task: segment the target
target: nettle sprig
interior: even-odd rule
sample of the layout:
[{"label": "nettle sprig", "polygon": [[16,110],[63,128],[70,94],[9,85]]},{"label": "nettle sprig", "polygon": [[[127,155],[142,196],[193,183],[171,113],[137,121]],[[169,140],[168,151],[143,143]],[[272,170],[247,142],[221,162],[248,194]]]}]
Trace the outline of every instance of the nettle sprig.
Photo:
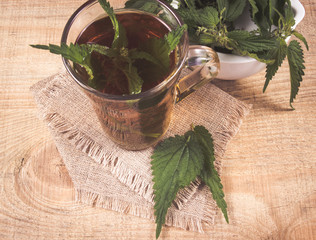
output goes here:
[{"label": "nettle sprig", "polygon": [[292,40],[287,46],[286,39],[293,35],[303,42],[307,50],[309,50],[308,44],[306,40],[302,34],[293,29],[295,22],[293,14],[290,3],[284,8],[284,16],[276,9],[274,9],[279,16],[278,24],[278,28],[273,31],[272,32],[277,40],[277,47],[269,52],[270,56],[274,59],[274,63],[267,65],[266,72],[266,81],[264,85],[263,92],[265,91],[270,81],[276,73],[278,69],[282,64],[286,56],[288,61],[290,72],[291,89],[290,100],[290,105],[294,110],[292,104],[298,92],[300,84],[305,69],[304,62],[304,56],[302,48],[300,44],[297,40]]},{"label": "nettle sprig", "polygon": [[[219,51],[245,56],[249,56],[259,61],[267,64],[263,93],[287,56],[289,66],[291,86],[290,105],[293,108],[292,104],[299,90],[300,83],[304,74],[304,56],[302,48],[299,41],[293,40],[287,44],[286,39],[292,35],[296,37],[309,49],[307,42],[303,35],[293,29],[295,22],[290,0],[276,0],[272,1],[262,0],[212,0],[208,1],[204,0],[166,0],[173,6],[183,19],[188,26],[188,30],[191,42],[210,46]],[[247,5],[249,6],[251,18],[257,27],[257,30],[251,31],[236,29],[234,23],[238,17],[242,15]]]}]

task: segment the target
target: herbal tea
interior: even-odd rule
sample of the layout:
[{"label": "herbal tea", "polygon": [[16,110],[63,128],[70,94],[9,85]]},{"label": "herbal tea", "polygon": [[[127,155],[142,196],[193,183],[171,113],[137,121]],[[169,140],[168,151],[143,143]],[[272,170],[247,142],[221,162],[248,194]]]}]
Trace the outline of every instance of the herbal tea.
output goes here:
[{"label": "herbal tea", "polygon": [[[147,147],[153,143],[158,141],[168,128],[175,99],[175,92],[174,88],[164,88],[153,95],[135,101],[131,100],[127,102],[103,100],[89,93],[88,94],[95,104],[93,105],[104,130],[108,133],[112,140],[127,149],[142,149]],[[137,73],[143,79],[142,92],[149,90],[165,80],[175,67],[176,63],[176,50],[163,55],[164,59],[159,58],[159,54],[164,47],[163,42],[153,42],[159,39],[164,39],[165,35],[172,31],[168,26],[155,16],[139,11],[123,11],[125,12],[115,14],[117,19],[125,30],[128,44],[126,48],[130,54],[134,49],[139,52],[144,52],[156,57],[161,60],[162,64],[157,64],[142,58],[138,58],[132,62],[137,69]],[[120,70],[119,64],[123,64],[120,59],[124,54],[114,60],[97,52],[92,52],[91,57],[91,63],[96,84],[96,88],[99,92],[115,95],[129,95],[129,84],[125,73]],[[81,31],[75,43],[82,44],[96,44],[106,46],[110,48],[113,43],[114,35],[113,26],[109,17],[103,17],[93,22]],[[89,77],[84,67],[75,64],[75,68],[83,80],[88,84]],[[163,65],[166,56],[168,61],[167,67]]]},{"label": "herbal tea", "polygon": [[[127,42],[128,42],[127,49],[129,50],[134,49],[145,52],[151,55],[155,55],[155,51],[161,47],[158,44],[157,49],[149,49],[155,44],[147,44],[155,38],[163,38],[171,30],[161,20],[154,16],[146,13],[129,11],[130,12],[116,13],[117,19],[124,28],[126,32]],[[128,83],[129,79],[126,77],[126,73],[120,69],[121,65],[127,63],[122,63],[118,57],[114,60],[97,52],[91,53],[91,61],[97,90],[103,93],[118,95],[124,95],[129,94],[129,87]],[[142,88],[142,92],[146,91],[157,85],[165,79],[175,66],[175,54],[172,52],[168,58],[169,62],[168,66],[164,68],[163,64],[156,64],[145,59],[139,58],[133,61],[133,66],[135,66],[138,74],[143,81]],[[104,17],[92,23],[83,30],[77,38],[76,43],[81,44],[97,44],[110,47],[113,41],[114,35],[113,26],[109,17]],[[87,85],[88,75],[84,68],[77,64],[75,68]]]},{"label": "herbal tea", "polygon": [[[144,12],[142,5],[132,1],[125,5],[125,9],[114,10],[106,0],[92,0],[81,6],[69,19],[64,30],[60,46],[54,44],[44,45],[39,44],[30,46],[40,49],[47,50],[54,54],[62,55],[64,64],[70,75],[78,84],[89,98],[101,125],[110,138],[124,148],[134,150],[144,149],[159,141],[167,130],[176,98],[182,98],[215,76],[219,67],[216,53],[209,48],[196,46],[189,47],[189,43],[186,31],[187,27],[170,8],[160,1],[148,0],[144,2],[155,9],[149,9],[156,14]],[[197,67],[197,71],[192,72],[193,81],[188,81],[191,77],[180,79],[182,88],[178,83],[178,78],[186,61],[188,66]],[[203,60],[202,62],[190,61],[197,58]]]}]

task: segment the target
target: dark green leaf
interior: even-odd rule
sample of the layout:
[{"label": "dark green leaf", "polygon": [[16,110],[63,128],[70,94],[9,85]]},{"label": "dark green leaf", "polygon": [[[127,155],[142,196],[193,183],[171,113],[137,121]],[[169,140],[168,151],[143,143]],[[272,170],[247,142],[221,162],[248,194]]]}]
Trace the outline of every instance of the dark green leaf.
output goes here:
[{"label": "dark green leaf", "polygon": [[168,210],[176,196],[178,190],[187,186],[194,180],[201,171],[204,161],[203,155],[200,147],[192,131],[190,131],[184,135],[186,136],[179,136],[171,137],[165,140],[159,145],[155,149],[153,154],[151,163],[153,172],[154,192],[155,197],[154,198],[155,204],[154,206],[157,226],[156,231],[156,238],[158,238],[160,234],[162,226],[165,222],[165,218]]},{"label": "dark green leaf", "polygon": [[271,25],[270,23],[269,8],[269,1],[265,0],[255,0],[256,4],[255,15],[253,12],[253,21],[254,21],[261,31],[261,33],[267,33],[270,29]]},{"label": "dark green leaf", "polygon": [[223,10],[223,18],[224,20],[232,22],[238,18],[242,13],[246,5],[247,0],[217,0],[218,8],[219,12],[222,12]]},{"label": "dark green leaf", "polygon": [[123,64],[119,66],[117,66],[125,75],[128,81],[129,93],[130,94],[136,94],[140,93],[142,89],[143,81],[141,77],[139,75],[136,67],[135,67],[130,64]]},{"label": "dark green leaf", "polygon": [[214,155],[214,151],[213,140],[211,135],[205,127],[201,126],[196,126],[194,129],[194,133],[195,133],[200,146],[204,155],[204,167],[202,170],[200,175],[202,179],[210,189],[212,195],[218,206],[221,210],[224,216],[227,223],[229,223],[227,211],[227,205],[224,196],[223,187],[221,183],[221,180],[214,166],[215,159]]},{"label": "dark green leaf", "polygon": [[158,61],[165,71],[167,71],[169,67],[170,62],[169,55],[169,47],[168,43],[164,40],[164,38],[153,38],[149,39],[140,45],[139,48],[142,51],[144,51],[152,55]]},{"label": "dark green leaf", "polygon": [[249,52],[255,52],[266,51],[276,47],[276,43],[275,39],[270,37],[253,34],[247,31],[241,30],[233,30],[235,31],[228,32],[227,36],[237,42],[238,47]]},{"label": "dark green leaf", "polygon": [[220,20],[219,19],[219,13],[215,8],[211,7],[204,7],[206,8],[199,9],[198,12],[200,16],[200,23],[201,25],[209,28],[216,27]]},{"label": "dark green leaf", "polygon": [[193,9],[191,8],[195,8],[195,0],[183,0],[185,3],[187,7]]},{"label": "dark green leaf", "polygon": [[115,14],[113,9],[110,5],[110,3],[105,0],[99,0],[99,3],[108,15],[112,23],[114,31],[114,37],[112,45],[112,48],[119,48],[126,47],[127,45],[127,39],[125,29],[118,21]]},{"label": "dark green leaf", "polygon": [[150,54],[146,52],[142,51],[138,51],[137,49],[131,49],[128,54],[129,54],[128,57],[132,60],[136,60],[143,59],[148,61],[157,65],[160,65],[160,62]]},{"label": "dark green leaf", "polygon": [[194,28],[194,27],[202,25],[200,22],[200,17],[198,11],[194,8],[191,9],[187,8],[181,8],[177,10],[177,11],[186,24],[190,27]]},{"label": "dark green leaf", "polygon": [[281,65],[283,61],[286,56],[287,49],[287,45],[284,39],[279,39],[278,42],[278,47],[270,51],[268,55],[270,55],[272,60],[273,59],[275,60],[274,63],[270,64],[267,65],[266,69],[266,73],[265,77],[266,79],[263,90],[264,93],[270,81],[278,70],[278,69]]},{"label": "dark green leaf", "polygon": [[[269,24],[272,25],[278,26],[278,18],[279,20],[278,11],[279,13],[283,14],[284,12],[284,10],[285,0],[269,0],[268,5],[268,10],[269,8],[268,14],[269,20]],[[277,9],[278,12],[276,12]]]},{"label": "dark green leaf", "polygon": [[302,80],[302,76],[304,75],[304,71],[303,70],[305,69],[304,62],[304,57],[302,49],[298,41],[294,40],[293,39],[288,46],[287,51],[287,55],[290,71],[291,86],[290,105],[293,109],[292,103],[296,96],[299,90],[300,84]]},{"label": "dark green leaf", "polygon": [[207,7],[199,9],[191,8],[181,8],[177,10],[181,17],[188,26],[192,27],[203,26],[208,28],[212,28],[216,27],[219,22],[219,14],[218,12],[215,8],[208,6]]},{"label": "dark green leaf", "polygon": [[33,44],[29,45],[34,48],[46,50],[49,50],[49,46],[47,45],[35,44],[31,45]]},{"label": "dark green leaf", "polygon": [[287,1],[287,3],[288,5],[284,8],[285,20],[287,26],[291,27],[295,25],[295,22],[294,15],[293,11],[291,7],[291,1]]},{"label": "dark green leaf", "polygon": [[259,10],[256,4],[256,1],[254,0],[248,0],[251,6],[252,17],[254,20],[255,16]]}]

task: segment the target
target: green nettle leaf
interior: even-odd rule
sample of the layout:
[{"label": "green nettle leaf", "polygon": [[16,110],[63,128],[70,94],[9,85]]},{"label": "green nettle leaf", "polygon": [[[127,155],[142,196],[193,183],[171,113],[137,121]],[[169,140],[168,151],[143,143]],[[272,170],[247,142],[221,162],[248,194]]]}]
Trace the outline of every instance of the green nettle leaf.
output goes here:
[{"label": "green nettle leaf", "polygon": [[162,9],[159,5],[158,2],[149,1],[145,0],[128,0],[125,4],[125,8],[131,8],[141,10],[147,12],[149,12],[155,14],[160,13],[158,12]]},{"label": "green nettle leaf", "polygon": [[302,80],[302,76],[304,75],[304,71],[303,70],[305,69],[304,62],[304,58],[302,49],[298,41],[294,40],[293,39],[288,46],[287,51],[287,55],[290,71],[291,87],[290,102],[290,106],[294,109],[292,105],[292,103],[296,96],[299,90],[300,83]]},{"label": "green nettle leaf", "polygon": [[227,36],[232,39],[236,41],[238,45],[238,47],[249,52],[257,52],[270,50],[276,47],[276,44],[275,39],[272,38],[267,36],[264,36],[253,34],[247,31],[241,30],[233,30],[235,31],[228,32]]},{"label": "green nettle leaf", "polygon": [[187,8],[180,8],[177,10],[180,15],[185,21],[186,24],[191,27],[195,27],[202,26],[210,28],[215,28],[220,21],[218,11],[214,7],[208,6],[205,7],[200,9],[196,9],[194,5]]},{"label": "green nettle leaf", "polygon": [[185,19],[185,22],[189,27],[194,28],[197,26],[202,25],[200,22],[201,18],[200,20],[199,12],[194,8],[181,8],[177,10],[182,19]]},{"label": "green nettle leaf", "polygon": [[90,53],[90,55],[92,51],[94,51],[106,56],[113,57],[117,54],[111,49],[109,47],[97,44],[90,44],[88,45],[83,45],[81,46],[85,46],[91,49]]},{"label": "green nettle leaf", "polygon": [[253,12],[253,20],[259,28],[261,32],[265,33],[268,31],[269,31],[271,25],[270,22],[270,17],[267,13],[269,5],[269,2],[266,0],[255,0],[256,4],[255,15]]},{"label": "green nettle leaf", "polygon": [[227,223],[229,223],[227,211],[227,205],[225,199],[224,201],[224,196],[223,187],[221,183],[221,180],[214,166],[215,159],[214,155],[214,151],[213,140],[211,134],[202,126],[197,126],[193,129],[196,135],[199,143],[202,148],[203,153],[205,158],[204,165],[201,172],[200,176],[203,182],[209,187],[212,194],[213,198],[216,202],[218,206],[221,210],[224,216]]},{"label": "green nettle leaf", "polygon": [[266,73],[265,77],[266,79],[263,90],[264,93],[270,81],[276,73],[281,65],[286,56],[287,50],[287,45],[284,39],[279,39],[278,43],[278,47],[270,51],[269,56],[270,54],[271,58],[275,59],[274,63],[270,64],[267,65],[266,69]]},{"label": "green nettle leaf", "polygon": [[65,58],[84,67],[89,76],[89,81],[88,83],[91,87],[95,87],[95,85],[93,73],[93,69],[91,63],[90,58],[92,51],[95,51],[102,52],[102,54],[107,55],[108,53],[108,48],[96,44],[88,45],[82,44],[84,45],[82,45],[70,43],[69,47],[67,44],[63,43],[60,46],[52,44],[46,45],[31,45],[31,47],[37,48],[39,49],[48,50],[52,53],[59,55],[61,55]]},{"label": "green nettle leaf", "polygon": [[242,13],[246,5],[247,0],[217,0],[217,3],[219,11],[220,12],[224,11],[223,12],[223,19],[227,21],[232,22],[238,18]]},{"label": "green nettle leaf", "polygon": [[285,21],[287,26],[291,27],[295,25],[294,13],[293,12],[291,6],[291,1],[287,0],[287,4],[288,4],[284,9]]},{"label": "green nettle leaf", "polygon": [[127,40],[125,28],[119,23],[114,12],[114,10],[110,5],[110,3],[105,0],[99,0],[99,3],[108,15],[112,23],[114,31],[114,37],[112,45],[112,48],[119,48],[126,47],[127,45]]},{"label": "green nettle leaf", "polygon": [[160,65],[160,62],[150,54],[146,52],[142,51],[138,51],[137,49],[131,49],[128,53],[128,57],[132,60],[137,60],[141,59],[146,60],[149,62],[153,63],[157,65]]},{"label": "green nettle leaf", "polygon": [[295,30],[293,31],[293,35],[303,42],[304,43],[307,50],[309,50],[309,47],[307,42],[304,36],[300,33]]},{"label": "green nettle leaf", "polygon": [[195,0],[184,0],[185,3],[188,8],[194,8],[195,6]]},{"label": "green nettle leaf", "polygon": [[154,206],[157,226],[156,229],[156,238],[158,238],[165,220],[168,209],[171,205],[176,196],[178,190],[187,186],[196,179],[197,175],[200,173],[203,166],[203,155],[200,147],[192,131],[190,131],[184,136],[179,136],[171,137],[165,140],[155,148],[151,161],[154,186],[153,186],[155,198],[154,196],[155,205]]},{"label": "green nettle leaf", "polygon": [[199,16],[199,20],[200,26],[204,26],[209,28],[216,27],[219,23],[220,21],[219,16],[219,12],[215,8],[208,6],[207,7],[200,9],[197,12]]},{"label": "green nettle leaf", "polygon": [[256,1],[254,0],[248,0],[248,2],[249,2],[251,6],[252,18],[255,18],[255,16],[259,10],[256,4]]},{"label": "green nettle leaf", "polygon": [[203,33],[199,35],[199,43],[206,45],[216,45],[217,43],[217,38],[213,36],[208,34]]},{"label": "green nettle leaf", "polygon": [[278,25],[278,12],[277,14],[276,10],[281,13],[283,13],[284,9],[285,0],[269,0],[268,3],[268,10],[270,25]]},{"label": "green nettle leaf", "polygon": [[176,48],[179,43],[181,38],[182,38],[184,32],[187,28],[187,25],[184,25],[182,26],[171,32],[170,32],[166,35],[165,35],[164,39],[168,44],[169,48],[168,53],[168,55]]},{"label": "green nettle leaf", "polygon": [[146,41],[147,42],[142,43],[139,47],[140,50],[148,53],[152,55],[158,61],[159,61],[161,67],[166,71],[168,70],[170,62],[169,55],[169,44],[163,39],[165,38],[151,38]]},{"label": "green nettle leaf", "polygon": [[154,198],[155,204],[154,206],[157,226],[156,229],[156,238],[158,238],[165,220],[168,210],[176,196],[178,190],[187,186],[198,177],[208,186],[212,194],[213,198],[216,202],[218,206],[222,211],[227,222],[229,222],[227,212],[227,205],[224,199],[223,187],[219,176],[214,166],[215,157],[212,137],[205,127],[201,126],[196,126],[182,136],[177,135],[174,137],[167,138],[156,147],[152,156],[152,161],[151,163],[153,172],[154,192],[155,197]]},{"label": "green nettle leaf", "polygon": [[124,65],[118,66],[118,67],[125,75],[128,80],[129,92],[129,94],[137,94],[141,92],[142,88],[143,82],[142,78],[138,75],[138,71],[136,67],[135,67],[130,64],[126,64]]}]

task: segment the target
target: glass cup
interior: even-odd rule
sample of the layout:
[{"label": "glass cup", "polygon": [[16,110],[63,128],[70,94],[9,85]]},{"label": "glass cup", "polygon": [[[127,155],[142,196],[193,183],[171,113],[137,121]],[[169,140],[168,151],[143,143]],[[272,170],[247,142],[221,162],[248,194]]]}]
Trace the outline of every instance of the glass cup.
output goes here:
[{"label": "glass cup", "polygon": [[[102,127],[109,137],[122,148],[130,150],[139,150],[147,148],[157,143],[163,136],[167,130],[170,122],[175,103],[179,101],[216,76],[219,70],[219,61],[216,52],[210,48],[203,46],[190,46],[187,32],[185,32],[182,37],[176,49],[176,61],[175,66],[169,75],[158,85],[144,92],[138,94],[128,95],[113,95],[100,92],[88,86],[75,69],[72,62],[63,57],[63,62],[68,72],[90,99]],[[105,12],[96,0],[90,0],[77,9],[68,21],[64,29],[61,42],[68,44],[75,42],[82,31],[89,25],[95,21],[106,16]],[[167,4],[159,0],[148,0],[145,4],[153,4],[155,11],[149,13],[159,18],[171,29],[175,29],[183,24],[183,22],[174,10]],[[120,14],[130,11],[135,11],[148,14],[143,8],[142,4],[135,4],[126,8],[119,8],[114,10],[116,14]],[[185,68],[189,68],[192,70],[189,75],[179,79],[180,72]],[[111,5],[115,8],[115,0]]]}]

